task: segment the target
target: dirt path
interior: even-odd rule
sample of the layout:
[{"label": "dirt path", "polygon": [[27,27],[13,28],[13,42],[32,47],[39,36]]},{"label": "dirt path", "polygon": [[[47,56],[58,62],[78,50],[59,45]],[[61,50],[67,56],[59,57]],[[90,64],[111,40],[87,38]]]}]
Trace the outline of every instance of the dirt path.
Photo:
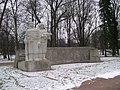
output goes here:
[{"label": "dirt path", "polygon": [[120,76],[117,76],[117,77],[109,79],[98,78],[91,80],[86,81],[82,83],[82,85],[78,88],[73,90],[120,90]]}]

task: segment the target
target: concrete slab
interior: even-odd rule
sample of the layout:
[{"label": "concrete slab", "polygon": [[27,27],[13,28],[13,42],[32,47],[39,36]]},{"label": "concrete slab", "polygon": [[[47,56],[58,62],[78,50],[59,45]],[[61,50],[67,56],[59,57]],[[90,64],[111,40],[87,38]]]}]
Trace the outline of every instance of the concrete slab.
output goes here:
[{"label": "concrete slab", "polygon": [[41,71],[46,70],[50,70],[51,69],[51,65],[49,61],[47,60],[41,60],[39,61],[22,61],[18,63],[18,68],[24,71],[30,72]]}]

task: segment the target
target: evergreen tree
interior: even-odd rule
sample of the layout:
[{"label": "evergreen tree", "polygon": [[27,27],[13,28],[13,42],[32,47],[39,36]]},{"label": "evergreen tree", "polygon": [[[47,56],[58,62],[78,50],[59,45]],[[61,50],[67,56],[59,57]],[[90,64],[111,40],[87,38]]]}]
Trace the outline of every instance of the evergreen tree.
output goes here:
[{"label": "evergreen tree", "polygon": [[105,37],[104,41],[105,43],[105,47],[107,43],[105,42],[108,41],[109,45],[112,50],[112,56],[116,56],[115,55],[118,49],[118,37],[117,22],[115,16],[115,10],[113,8],[110,0],[100,0],[99,2],[100,10],[100,14],[101,20],[103,23],[103,29]]},{"label": "evergreen tree", "polygon": [[102,25],[101,30],[103,30],[104,40],[103,38],[104,42],[103,40],[104,46],[105,56],[107,56],[106,52],[107,40],[108,42],[107,38],[108,36],[107,31],[108,33],[107,26],[107,21],[106,23],[107,19],[106,21],[107,15],[106,13],[108,12],[106,12],[108,8],[105,8],[109,6],[106,4],[106,1],[102,0],[99,1],[100,13],[100,17],[103,24],[102,23],[101,27]]}]

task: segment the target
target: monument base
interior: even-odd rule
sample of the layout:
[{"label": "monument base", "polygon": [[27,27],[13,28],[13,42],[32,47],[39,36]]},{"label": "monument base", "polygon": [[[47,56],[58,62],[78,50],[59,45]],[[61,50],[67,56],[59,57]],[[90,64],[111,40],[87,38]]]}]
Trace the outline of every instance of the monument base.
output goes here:
[{"label": "monument base", "polygon": [[18,68],[24,71],[30,72],[41,71],[46,70],[50,70],[51,69],[51,65],[49,61],[47,60],[41,60],[39,61],[22,61],[18,63]]}]

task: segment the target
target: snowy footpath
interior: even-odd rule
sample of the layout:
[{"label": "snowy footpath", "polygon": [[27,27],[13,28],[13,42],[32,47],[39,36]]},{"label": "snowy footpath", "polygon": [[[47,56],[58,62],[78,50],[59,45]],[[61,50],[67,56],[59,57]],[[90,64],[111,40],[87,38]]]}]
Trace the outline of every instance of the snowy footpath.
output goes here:
[{"label": "snowy footpath", "polygon": [[108,57],[106,58],[104,57],[100,59],[104,62],[94,63],[76,63],[70,64],[54,65],[52,66],[52,70],[47,71],[35,72],[24,72],[20,70],[18,70],[12,67],[8,66],[1,66],[0,69],[0,90],[72,90],[71,88],[77,87],[80,86],[83,81],[95,78],[95,77],[112,78],[118,75],[120,75],[120,57]]}]

